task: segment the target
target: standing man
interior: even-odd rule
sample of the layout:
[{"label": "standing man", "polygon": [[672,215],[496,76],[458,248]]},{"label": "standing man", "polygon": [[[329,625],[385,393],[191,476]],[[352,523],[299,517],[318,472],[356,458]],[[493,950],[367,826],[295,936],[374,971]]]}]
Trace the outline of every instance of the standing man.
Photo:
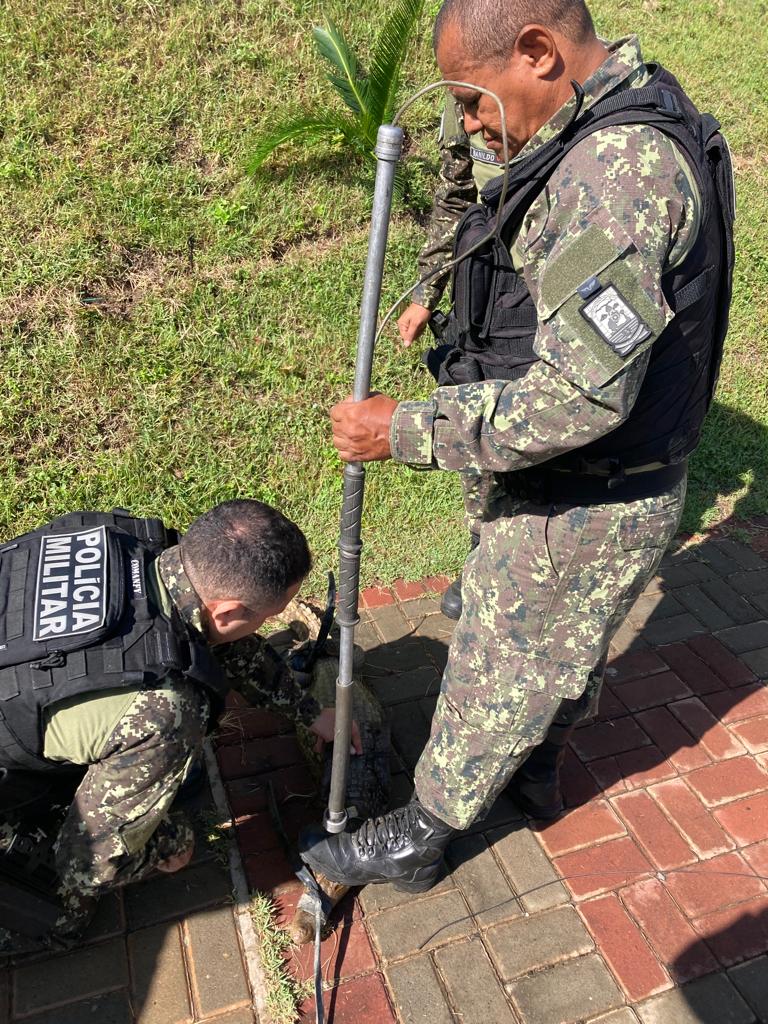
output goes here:
[{"label": "standing man", "polygon": [[[205,732],[214,727],[228,690],[237,689],[249,703],[288,713],[325,741],[333,740],[334,709],[322,709],[268,644],[254,633],[293,598],[312,564],[308,545],[299,527],[268,505],[251,499],[223,502],[195,520],[181,539],[156,519],[137,519],[119,509],[112,513],[74,513],[5,545],[0,551],[0,626],[3,642],[0,659],[0,954],[70,946],[83,932],[103,892],[141,879],[154,870],[173,872],[185,866],[193,854],[193,833],[182,813],[171,808],[187,769],[199,755]],[[13,857],[14,823],[35,800],[44,808],[49,794],[60,800],[63,788],[69,807],[55,841],[55,891],[61,910],[49,933],[41,934],[36,920],[22,922],[27,902],[3,870],[4,857]],[[359,754],[360,736],[355,728],[352,739]]]},{"label": "standing man", "polygon": [[[645,64],[635,36],[607,45],[598,39],[584,0],[446,0],[435,23],[434,42],[442,76],[490,89],[502,98],[512,163],[501,239],[467,260],[456,274],[454,321],[467,349],[510,362],[525,356],[521,326],[533,315],[526,343],[534,364],[519,380],[488,380],[437,389],[428,401],[396,401],[382,394],[360,403],[344,402],[332,409],[334,441],[344,460],[387,459],[441,469],[495,473],[501,486],[465,566],[462,616],[455,631],[429,741],[416,768],[414,801],[350,835],[308,836],[303,857],[312,868],[348,884],[389,881],[412,892],[430,888],[438,877],[443,852],[452,834],[481,817],[510,778],[518,804],[535,817],[551,817],[563,809],[557,778],[563,747],[573,726],[596,706],[608,643],[654,572],[678,526],[685,495],[687,464],[713,393],[726,329],[731,289],[733,194],[727,148],[713,119],[699,114],[671,74]],[[502,151],[501,124],[495,103],[473,89],[456,89],[468,134],[481,131],[490,150]],[[488,186],[456,243],[463,252],[486,232],[499,203],[499,180]]]}]

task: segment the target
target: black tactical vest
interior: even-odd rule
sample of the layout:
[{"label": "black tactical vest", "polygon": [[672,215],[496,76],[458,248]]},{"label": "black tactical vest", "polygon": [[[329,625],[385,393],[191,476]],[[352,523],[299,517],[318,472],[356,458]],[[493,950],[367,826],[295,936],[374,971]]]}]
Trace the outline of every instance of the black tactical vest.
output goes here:
[{"label": "black tactical vest", "polygon": [[[702,221],[691,251],[680,266],[662,275],[661,288],[675,316],[653,344],[643,385],[627,420],[611,433],[548,464],[583,472],[591,462],[608,459],[626,468],[657,462],[680,463],[697,446],[701,426],[715,389],[728,322],[734,260],[733,229],[735,202],[729,150],[714,118],[699,113],[670,72],[656,66],[646,87],[615,92],[580,114],[583,93],[577,89],[577,110],[569,126],[528,158],[510,167],[508,193],[503,209],[500,235],[458,264],[454,275],[453,310],[441,339],[454,346],[440,368],[439,384],[458,384],[486,379],[521,378],[538,359],[532,348],[538,320],[535,306],[522,275],[515,272],[508,248],[526,213],[564,156],[589,134],[607,127],[635,124],[652,125],[671,138],[686,157],[698,184],[702,203]],[[494,226],[504,180],[498,177],[483,189],[482,203],[469,208],[457,229],[454,252],[457,257],[478,243]]]},{"label": "black tactical vest", "polygon": [[164,549],[177,542],[177,536],[157,519],[137,519],[120,509],[110,513],[80,512],[67,515],[0,547],[0,766],[37,770],[61,767],[43,758],[45,711],[59,701],[83,694],[122,687],[155,686],[171,671],[180,671],[222,697],[229,688],[223,673],[205,645],[188,629],[174,607],[169,618],[147,590],[147,567]]}]

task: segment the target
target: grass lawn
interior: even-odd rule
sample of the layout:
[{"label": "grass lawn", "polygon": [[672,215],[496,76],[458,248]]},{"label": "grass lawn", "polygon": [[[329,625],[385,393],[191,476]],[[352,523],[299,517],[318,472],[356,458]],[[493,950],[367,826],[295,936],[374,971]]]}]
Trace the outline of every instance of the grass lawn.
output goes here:
[{"label": "grass lawn", "polygon": [[[80,0],[11,0],[0,8],[0,43],[4,72],[0,86],[0,313],[3,365],[0,389],[0,534],[10,536],[71,508],[125,506],[181,526],[216,501],[244,494],[276,503],[305,526],[316,554],[318,574],[334,564],[342,474],[330,440],[325,409],[350,390],[371,191],[368,171],[343,153],[283,149],[254,180],[243,170],[260,129],[275,116],[330,98],[308,30],[327,10],[364,49],[377,29],[370,5],[359,5],[360,21],[340,2],[232,0]],[[721,117],[735,152],[739,187],[738,270],[732,329],[716,407],[694,464],[686,527],[768,511],[768,182],[765,168],[768,151],[768,10],[763,2],[601,0],[593,6],[602,35],[641,31],[646,55],[673,68],[700,105]],[[412,578],[459,567],[465,548],[458,484],[453,473],[417,473],[388,463],[368,471],[362,579]],[[419,104],[408,125],[419,164],[411,206],[398,208],[393,222],[384,297],[391,300],[411,282],[436,164],[435,135],[439,101]],[[373,385],[402,397],[426,396],[431,386],[415,352],[401,350],[391,330],[376,355]],[[434,78],[426,17],[408,72],[408,86],[417,87]]]}]

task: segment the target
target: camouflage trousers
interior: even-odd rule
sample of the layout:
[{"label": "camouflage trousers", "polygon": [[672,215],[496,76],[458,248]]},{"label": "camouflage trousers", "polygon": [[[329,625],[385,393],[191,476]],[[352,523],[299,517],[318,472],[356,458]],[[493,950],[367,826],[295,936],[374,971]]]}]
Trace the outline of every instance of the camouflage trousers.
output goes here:
[{"label": "camouflage trousers", "polygon": [[[58,895],[64,911],[46,945],[64,945],[78,938],[92,916],[100,896],[108,890],[140,879],[152,871],[159,863],[191,849],[194,834],[182,815],[168,811],[188,766],[200,752],[208,717],[208,700],[197,686],[182,679],[167,679],[161,687],[140,691],[109,737],[99,760],[88,768],[62,824],[55,845],[55,862],[59,880]],[[22,953],[41,946],[0,927],[0,953]]]},{"label": "camouflage trousers", "polygon": [[611,639],[652,576],[679,523],[685,495],[685,479],[666,494],[630,502],[590,506],[542,505],[507,496],[495,498],[479,530],[480,542],[465,563],[462,589],[463,611],[454,633],[429,740],[415,770],[416,792],[424,805],[456,829],[466,828],[488,808],[535,745],[543,739],[563,700],[584,697],[583,708],[596,706],[605,656]]},{"label": "camouflage trousers", "polygon": [[487,472],[471,472],[467,471],[459,473],[464,505],[464,523],[471,535],[479,535],[483,522],[493,517],[494,499],[498,499],[500,491],[495,474]]}]

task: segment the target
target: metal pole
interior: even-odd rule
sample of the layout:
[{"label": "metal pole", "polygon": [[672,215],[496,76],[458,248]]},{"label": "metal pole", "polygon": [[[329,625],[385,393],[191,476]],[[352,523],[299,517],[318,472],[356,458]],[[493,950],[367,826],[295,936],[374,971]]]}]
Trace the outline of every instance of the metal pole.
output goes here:
[{"label": "metal pole", "polygon": [[[360,556],[362,548],[360,533],[365,476],[364,466],[357,461],[345,465],[339,546],[340,562],[337,620],[340,627],[339,673],[336,685],[336,716],[330,794],[324,824],[327,832],[341,833],[347,825],[346,790],[351,731],[354,629],[359,620],[358,609]],[[395,169],[402,150],[403,130],[390,124],[379,127],[375,152],[378,162],[359,328],[353,399],[359,402],[369,397],[374,345],[390,216]]]}]

